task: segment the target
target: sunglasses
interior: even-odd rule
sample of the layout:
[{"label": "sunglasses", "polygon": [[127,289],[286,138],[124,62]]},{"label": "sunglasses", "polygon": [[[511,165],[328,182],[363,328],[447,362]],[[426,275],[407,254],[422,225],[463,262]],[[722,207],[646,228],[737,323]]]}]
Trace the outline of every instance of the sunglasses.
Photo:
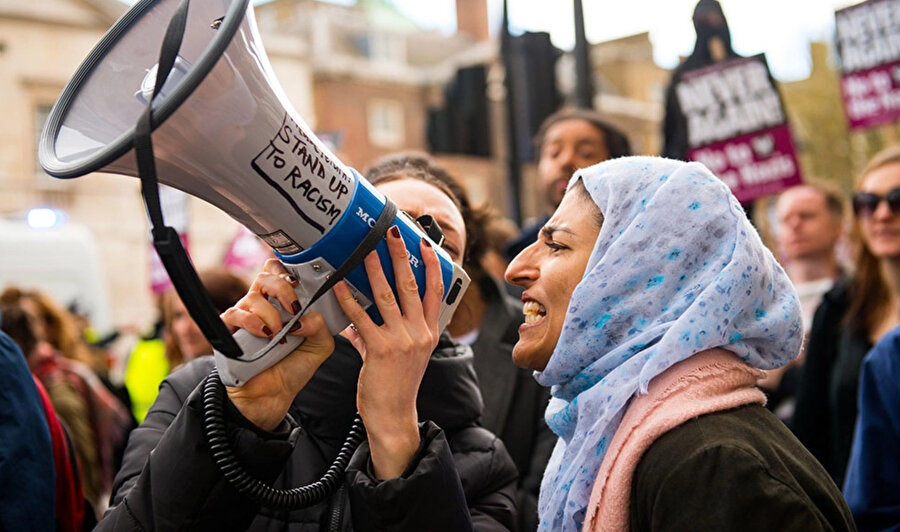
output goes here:
[{"label": "sunglasses", "polygon": [[855,193],[852,197],[852,205],[854,213],[858,218],[865,217],[871,217],[880,205],[882,201],[887,201],[891,213],[895,215],[900,214],[900,187],[889,190],[885,196],[872,193],[862,192]]}]

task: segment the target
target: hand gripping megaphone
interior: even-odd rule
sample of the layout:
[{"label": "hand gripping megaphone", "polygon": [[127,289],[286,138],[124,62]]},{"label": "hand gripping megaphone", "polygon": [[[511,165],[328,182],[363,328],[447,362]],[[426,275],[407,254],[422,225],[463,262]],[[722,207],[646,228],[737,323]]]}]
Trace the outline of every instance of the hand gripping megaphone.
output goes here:
[{"label": "hand gripping megaphone", "polygon": [[[380,322],[364,267],[354,266],[373,245],[385,265],[390,263],[385,241],[376,237],[390,225],[397,224],[406,243],[410,265],[424,295],[424,266],[417,245],[424,234],[412,219],[389,211],[390,204],[369,182],[330,153],[293,108],[274,75],[260,40],[250,0],[196,0],[189,6],[176,0],[140,0],[110,29],[78,69],[52,109],[40,141],[39,156],[42,167],[53,177],[71,178],[98,171],[141,177],[140,120],[145,112],[152,116],[143,127],[151,141],[158,180],[217,206],[263,239],[299,281],[298,295],[303,305],[320,295],[310,308],[323,314],[333,335],[349,325],[330,290],[319,290],[344,275],[355,295],[376,322]],[[271,341],[240,332],[235,335],[241,354],[216,352],[216,364],[224,384],[241,385],[294,350],[303,339],[285,335],[287,326]],[[438,246],[444,289],[440,328],[444,329],[470,280],[460,266],[454,264]],[[159,43],[169,42],[178,13],[183,30],[167,53],[159,53]],[[393,287],[393,272],[389,266],[384,270]],[[148,192],[145,180],[144,196],[155,194],[155,182]],[[286,321],[300,318],[283,311]]]}]

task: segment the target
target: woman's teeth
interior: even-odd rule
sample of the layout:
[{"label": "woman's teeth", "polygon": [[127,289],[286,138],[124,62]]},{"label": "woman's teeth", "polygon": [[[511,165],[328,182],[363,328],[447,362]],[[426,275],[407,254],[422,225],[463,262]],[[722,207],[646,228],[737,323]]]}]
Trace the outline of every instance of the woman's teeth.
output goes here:
[{"label": "woman's teeth", "polygon": [[525,323],[528,324],[540,321],[546,315],[546,309],[539,303],[535,301],[528,301],[523,304],[523,311],[525,318]]}]

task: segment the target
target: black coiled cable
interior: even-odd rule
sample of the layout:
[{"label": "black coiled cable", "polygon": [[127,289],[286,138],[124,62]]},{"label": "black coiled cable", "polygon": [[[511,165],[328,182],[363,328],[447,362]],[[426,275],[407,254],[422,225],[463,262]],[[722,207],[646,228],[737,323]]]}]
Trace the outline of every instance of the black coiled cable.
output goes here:
[{"label": "black coiled cable", "polygon": [[232,486],[241,494],[266,507],[279,510],[294,510],[309,507],[324,501],[332,495],[342,484],[345,470],[353,453],[366,436],[364,426],[360,416],[356,415],[348,435],[334,461],[320,480],[308,485],[285,490],[275,489],[250,476],[236,458],[227,439],[225,416],[225,388],[215,367],[203,382],[203,423],[207,441],[219,470]]}]

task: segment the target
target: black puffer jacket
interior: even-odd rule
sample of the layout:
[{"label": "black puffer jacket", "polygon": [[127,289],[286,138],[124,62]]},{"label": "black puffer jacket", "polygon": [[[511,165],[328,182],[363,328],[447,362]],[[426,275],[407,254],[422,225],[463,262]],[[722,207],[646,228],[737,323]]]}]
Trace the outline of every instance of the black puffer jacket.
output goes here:
[{"label": "black puffer jacket", "polygon": [[[346,475],[345,487],[332,500],[304,510],[281,512],[258,507],[237,493],[223,480],[209,454],[202,428],[202,405],[197,387],[214,366],[211,356],[196,360],[169,376],[162,384],[159,395],[143,424],[131,434],[122,467],[116,479],[110,508],[97,530],[256,530],[260,531],[379,530],[416,531],[509,530],[515,528],[515,467],[498,437],[476,425],[482,408],[469,350],[443,339],[431,359],[422,382],[417,404],[422,445],[401,478],[378,482],[371,473],[368,446],[364,443],[354,455]],[[334,459],[354,417],[357,378],[361,363],[358,355],[344,339],[336,338],[336,350],[296,398],[286,420],[275,434],[262,431],[249,422],[228,402],[229,433],[236,453],[251,475],[282,489],[315,482]],[[335,517],[342,524],[333,527]]]},{"label": "black puffer jacket", "polygon": [[797,437],[824,466],[838,486],[842,486],[848,464],[857,417],[860,374],[863,360],[874,345],[854,320],[855,316],[847,316],[850,305],[852,281],[848,279],[838,283],[825,295],[814,315],[806,352],[806,359],[801,372],[796,398],[796,405],[791,427]]}]

